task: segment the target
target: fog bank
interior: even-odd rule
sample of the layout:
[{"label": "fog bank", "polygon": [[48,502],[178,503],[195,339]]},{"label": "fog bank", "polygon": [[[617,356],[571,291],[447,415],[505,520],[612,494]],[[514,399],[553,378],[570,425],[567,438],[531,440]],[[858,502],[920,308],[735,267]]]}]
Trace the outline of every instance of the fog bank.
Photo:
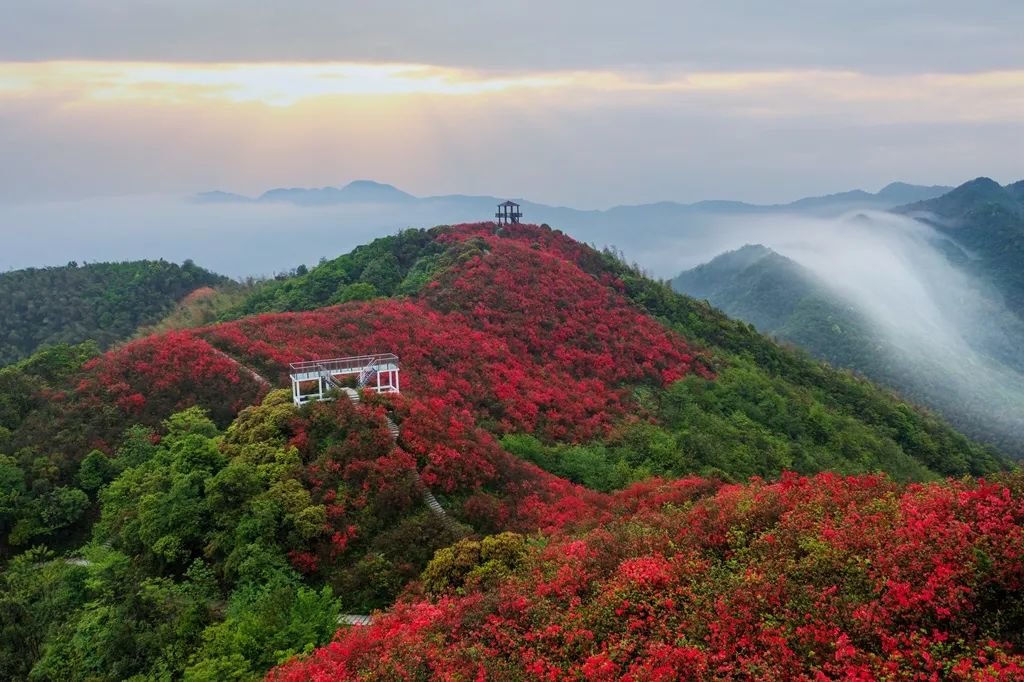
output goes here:
[{"label": "fog bank", "polygon": [[875,350],[904,384],[937,397],[932,403],[948,414],[953,411],[1024,444],[1024,323],[1004,306],[998,291],[950,261],[944,250],[956,247],[931,227],[910,218],[881,212],[860,211],[829,219],[794,216],[758,216],[714,221],[704,239],[677,242],[679,262],[706,261],[721,252],[758,242],[807,268],[836,295],[859,311],[868,320],[879,343]]}]

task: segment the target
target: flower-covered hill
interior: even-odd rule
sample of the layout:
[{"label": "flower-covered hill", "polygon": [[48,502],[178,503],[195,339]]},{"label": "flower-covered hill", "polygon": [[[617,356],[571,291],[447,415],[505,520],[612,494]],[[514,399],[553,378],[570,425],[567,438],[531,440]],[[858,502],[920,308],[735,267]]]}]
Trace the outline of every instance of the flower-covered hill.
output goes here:
[{"label": "flower-covered hill", "polygon": [[[967,524],[958,540],[974,549],[973,575],[957,572],[949,579],[974,591],[978,628],[948,627],[950,657],[1002,655],[1020,610],[990,615],[988,603],[1010,603],[1002,589],[1014,548],[1018,485],[1003,508],[991,485],[975,486],[1005,525],[976,525],[960,507],[975,484],[904,488],[894,482],[991,473],[1006,466],[997,455],[873,385],[806,359],[593,249],[544,226],[479,224],[406,231],[262,287],[221,324],[151,336],[99,355],[92,347],[56,347],[0,372],[0,557],[10,568],[0,574],[0,678],[253,680],[291,656],[330,642],[340,613],[363,614],[401,604],[376,626],[281,672],[288,676],[368,674],[387,679],[476,676],[480,657],[500,656],[539,675],[651,677],[631,664],[656,651],[718,672],[778,664],[786,673],[813,665],[766,658],[765,642],[788,646],[795,656],[834,656],[811,618],[812,648],[796,623],[811,607],[863,606],[874,619],[886,576],[906,582],[875,546],[848,537],[850,555],[830,545],[836,529],[800,527],[774,554],[764,524],[784,525],[807,502],[832,495],[841,509],[823,504],[821,515],[855,523],[882,520],[877,540],[898,547],[910,518],[885,516],[894,502],[956,490],[952,515]],[[288,362],[389,351],[400,355],[402,393],[294,406],[288,394]],[[868,670],[902,642],[888,642],[909,619],[838,623],[853,643],[840,654]],[[599,596],[620,593],[649,570],[682,611],[653,600],[646,621]],[[733,612],[761,617],[779,628],[738,632],[738,649],[722,648],[734,632],[699,624]],[[741,585],[790,573],[783,597],[757,590],[748,605]],[[720,483],[828,471],[867,478],[783,479],[779,484],[727,485]],[[947,551],[927,534],[905,538],[925,557]],[[691,627],[693,641],[671,640],[662,622]],[[400,645],[373,667],[380,636]],[[827,591],[856,573],[858,592]],[[593,585],[573,595],[559,590],[584,577]],[[457,653],[449,662],[431,647],[443,640]],[[485,627],[490,621],[509,625],[509,640]],[[579,637],[566,616],[590,622]],[[522,637],[522,659],[504,655]],[[483,667],[496,680],[508,672]],[[930,639],[925,654],[941,653]],[[69,562],[51,551],[75,553]]]},{"label": "flower-covered hill", "polygon": [[[275,386],[286,386],[288,362],[371,352],[397,352],[403,366],[401,399],[387,403],[402,428],[401,446],[425,482],[455,514],[478,530],[555,526],[577,515],[564,479],[606,492],[651,475],[674,476],[697,473],[729,479],[795,470],[806,474],[828,469],[852,473],[884,470],[903,480],[999,470],[1001,460],[938,421],[867,384],[785,351],[747,328],[630,270],[614,259],[544,226],[476,224],[402,232],[260,290],[241,311],[311,309],[246,315],[232,322],[147,337],[91,359],[82,369],[62,368],[59,381],[42,380],[16,367],[0,378],[13,392],[0,400],[0,453],[15,455],[26,488],[39,498],[78,487],[81,462],[92,449],[111,455],[133,423],[157,428],[173,412],[198,404],[222,427]],[[7,528],[32,515],[18,543],[64,534],[88,514],[59,514],[60,521],[45,521],[48,513],[33,502],[14,512]],[[533,495],[548,501],[536,506],[522,504]]]},{"label": "flower-covered hill", "polygon": [[702,478],[639,486],[620,494],[617,519],[597,529],[518,544],[500,536],[484,543],[463,542],[437,556],[423,575],[428,594],[409,598],[367,627],[342,630],[332,644],[271,672],[267,680],[286,682],[341,680],[836,680],[1024,680],[1024,483],[1019,474],[1000,483],[966,482],[900,486],[879,475],[845,478],[826,473],[813,478],[785,477],[778,482],[715,487]]},{"label": "flower-covered hill", "polygon": [[[572,263],[518,241],[490,237],[458,249],[458,263],[443,272],[417,298],[356,302],[309,312],[259,315],[193,332],[180,332],[124,348],[120,353],[99,358],[77,390],[98,403],[103,395],[130,417],[164,416],[169,408],[195,401],[215,411],[233,412],[255,397],[258,385],[230,359],[237,358],[284,386],[289,361],[386,351],[398,353],[402,364],[402,396],[385,401],[394,410],[402,432],[400,443],[426,484],[437,491],[460,499],[456,513],[476,527],[529,529],[557,524],[570,495],[561,483],[533,468],[525,469],[499,447],[494,437],[509,433],[530,433],[548,442],[602,439],[633,410],[630,390],[641,385],[659,389],[692,372],[709,380],[712,376],[682,338],[634,308],[613,287],[601,286]],[[537,510],[522,501],[539,495],[547,502]],[[528,476],[531,486],[518,479]]]},{"label": "flower-covered hill", "polygon": [[[137,341],[86,362],[81,372],[63,379],[10,431],[11,450],[23,453],[27,488],[44,490],[77,487],[84,458],[92,450],[114,455],[128,425],[157,427],[172,413],[198,404],[224,427],[245,407],[256,403],[274,386],[286,386],[289,361],[395,351],[402,360],[402,396],[378,399],[393,412],[401,428],[397,461],[439,495],[452,516],[478,530],[547,528],[592,514],[594,496],[502,450],[496,438],[509,434],[529,434],[546,442],[582,442],[606,438],[617,426],[638,419],[632,392],[641,387],[657,391],[689,373],[709,380],[713,376],[683,338],[642,313],[613,287],[603,285],[553,250],[539,249],[518,239],[474,236],[468,232],[436,234],[446,258],[422,292],[413,296],[352,302],[307,312],[256,315],[212,327],[167,333]],[[33,531],[16,534],[18,544],[63,530],[49,523],[32,523]],[[303,484],[319,497],[328,494],[313,471]],[[48,469],[39,468],[40,455],[51,462]]]}]

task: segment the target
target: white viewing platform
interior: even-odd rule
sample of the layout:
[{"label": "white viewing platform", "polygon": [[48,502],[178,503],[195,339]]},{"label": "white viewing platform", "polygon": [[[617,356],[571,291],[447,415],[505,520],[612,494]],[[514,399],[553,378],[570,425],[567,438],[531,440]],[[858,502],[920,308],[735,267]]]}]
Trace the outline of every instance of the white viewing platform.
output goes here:
[{"label": "white viewing platform", "polygon": [[290,363],[293,402],[298,406],[313,401],[322,401],[328,399],[327,393],[332,389],[342,389],[346,387],[341,377],[357,376],[356,384],[358,388],[368,388],[381,393],[399,393],[399,359],[395,354],[387,353]]}]

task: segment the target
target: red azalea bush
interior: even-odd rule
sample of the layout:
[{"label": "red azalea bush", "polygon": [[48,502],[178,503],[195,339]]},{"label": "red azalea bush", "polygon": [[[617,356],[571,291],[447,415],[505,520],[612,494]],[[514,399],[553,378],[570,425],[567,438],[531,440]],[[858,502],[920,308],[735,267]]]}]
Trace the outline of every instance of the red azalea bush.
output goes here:
[{"label": "red azalea bush", "polygon": [[621,493],[618,520],[578,536],[559,534],[534,547],[526,567],[501,584],[427,601],[406,601],[368,627],[343,630],[332,644],[272,672],[268,679],[281,681],[362,679],[515,680],[770,680],[887,679],[1024,680],[1024,483],[1019,474],[1005,483],[979,481],[900,486],[881,476],[843,477],[825,474],[812,478],[787,477],[775,483],[718,486],[694,479],[659,485],[648,483]]},{"label": "red azalea bush", "polygon": [[267,390],[235,361],[213,347],[194,331],[176,331],[132,342],[87,362],[69,400],[57,419],[65,425],[64,432],[80,434],[94,433],[90,447],[108,447],[116,442],[121,429],[130,422],[155,426],[172,413],[197,404],[205,408],[218,423],[225,425],[244,407],[259,401]]},{"label": "red azalea bush", "polygon": [[[268,391],[250,371],[255,369],[276,385],[287,385],[288,363],[298,360],[391,351],[401,356],[403,395],[393,398],[370,398],[381,409],[391,409],[401,429],[400,447],[357,458],[342,471],[312,471],[306,484],[315,498],[332,493],[330,484],[355,482],[374,491],[371,503],[386,506],[384,492],[402,488],[396,503],[409,492],[395,482],[414,468],[454,515],[478,529],[536,531],[595,518],[608,499],[568,483],[504,453],[494,435],[526,431],[548,440],[582,441],[603,435],[631,411],[630,390],[637,384],[662,385],[692,371],[706,373],[683,339],[639,312],[613,287],[582,270],[578,263],[601,258],[559,232],[530,226],[514,226],[502,238],[492,235],[493,226],[471,225],[439,230],[438,240],[449,242],[451,259],[437,284],[412,299],[382,299],[299,313],[261,315],[197,330],[176,331],[127,344],[88,363],[57,416],[63,425],[56,431],[74,435],[63,449],[83,454],[93,447],[111,451],[128,423],[158,424],[173,412],[195,404],[206,408],[221,426]],[[332,552],[351,546],[348,517],[337,513],[330,526]],[[315,546],[296,558],[296,565],[322,564],[327,550]],[[309,435],[299,428],[291,440],[300,450],[310,445]]]},{"label": "red azalea bush", "polygon": [[437,240],[442,243],[450,243],[467,240],[472,237],[499,237],[504,240],[516,241],[574,263],[586,272],[599,273],[606,271],[607,267],[601,255],[594,249],[576,240],[559,230],[533,224],[521,224],[499,225],[492,222],[459,224],[445,228],[437,228],[441,233]]},{"label": "red azalea bush", "polygon": [[[510,529],[526,532],[551,531],[567,525],[598,520],[611,503],[609,496],[592,492],[556,477],[503,451],[488,433],[471,422],[430,410],[430,406],[400,397],[368,397],[357,406],[346,400],[312,404],[289,423],[283,436],[296,451],[303,466],[298,479],[309,493],[309,503],[323,506],[324,520],[321,531],[299,544],[290,545],[292,565],[301,573],[329,576],[347,568],[370,548],[393,557],[408,553],[408,547],[395,546],[381,537],[394,530],[423,507],[422,494],[416,479],[418,453],[427,460],[420,480],[448,496],[444,499],[449,514],[485,532]],[[402,438],[396,448],[386,427],[385,407],[405,416],[404,423],[418,423],[420,430]],[[405,581],[415,578],[422,566],[402,566]],[[440,477],[455,470],[462,474],[458,480]],[[262,407],[249,412],[250,419],[257,419]],[[450,536],[440,547],[456,539]]]}]

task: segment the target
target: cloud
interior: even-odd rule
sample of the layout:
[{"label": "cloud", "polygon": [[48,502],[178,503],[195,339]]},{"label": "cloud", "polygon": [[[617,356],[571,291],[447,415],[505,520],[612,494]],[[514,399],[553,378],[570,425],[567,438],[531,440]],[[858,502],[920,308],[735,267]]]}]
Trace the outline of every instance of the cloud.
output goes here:
[{"label": "cloud", "polygon": [[489,72],[427,65],[327,63],[278,63],[0,62],[0,146],[14,163],[0,165],[0,202],[147,192],[189,193],[216,188],[255,194],[273,186],[338,184],[365,177],[391,182],[419,195],[457,192],[520,196],[543,202],[593,207],[667,199],[734,198],[770,202],[859,187],[876,188],[894,179],[949,185],[980,174],[1015,181],[1016,161],[1024,151],[1024,70],[971,74],[877,75],[840,71],[758,71],[626,70]]},{"label": "cloud", "polygon": [[894,72],[1005,70],[1022,67],[1018,28],[1024,21],[1024,6],[1016,0],[859,0],[793,0],[783,3],[758,3],[741,0],[637,0],[627,3],[594,3],[588,0],[527,0],[499,3],[458,0],[426,3],[415,0],[219,0],[153,0],[128,4],[120,0],[7,0],[0,28],[0,60],[96,59],[126,61],[349,61],[427,63],[464,68],[569,70],[664,64],[683,65],[700,70],[825,69]]}]

